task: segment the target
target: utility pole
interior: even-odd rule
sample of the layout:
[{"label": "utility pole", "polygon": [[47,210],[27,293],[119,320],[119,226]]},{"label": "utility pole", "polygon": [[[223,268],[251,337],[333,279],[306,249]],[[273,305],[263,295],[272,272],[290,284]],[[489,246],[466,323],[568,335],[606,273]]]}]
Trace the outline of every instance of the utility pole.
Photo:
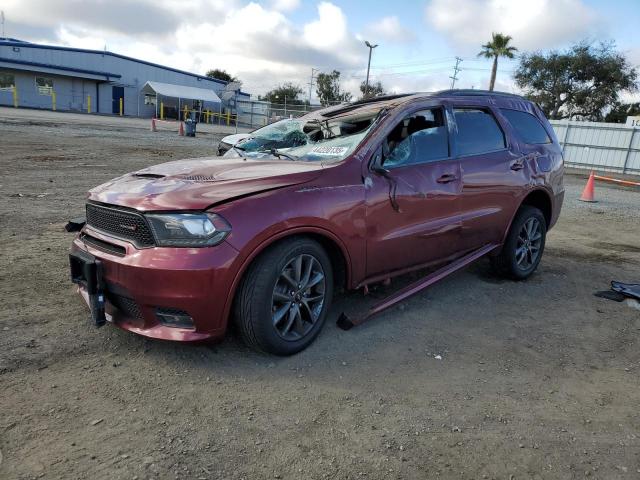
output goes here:
[{"label": "utility pole", "polygon": [[3,10],[1,11],[0,12],[0,20],[2,28],[2,38],[5,38],[5,15]]},{"label": "utility pole", "polygon": [[372,54],[372,50],[378,46],[378,44],[374,45],[372,45],[367,41],[365,41],[365,45],[369,48],[369,52],[368,63],[366,79],[365,87],[365,91],[363,97],[367,99],[369,87],[369,78],[371,59]]},{"label": "utility pole", "polygon": [[311,70],[311,75],[309,85],[309,107],[311,104],[312,92],[312,88],[314,84],[314,79],[316,71],[317,72],[319,72],[319,69],[313,68]]},{"label": "utility pole", "polygon": [[454,89],[455,85],[455,83],[458,79],[457,75],[460,70],[459,65],[462,60],[463,59],[457,56],[456,57],[456,64],[454,68],[454,71],[453,76],[448,77],[452,79],[451,85],[451,89]]}]

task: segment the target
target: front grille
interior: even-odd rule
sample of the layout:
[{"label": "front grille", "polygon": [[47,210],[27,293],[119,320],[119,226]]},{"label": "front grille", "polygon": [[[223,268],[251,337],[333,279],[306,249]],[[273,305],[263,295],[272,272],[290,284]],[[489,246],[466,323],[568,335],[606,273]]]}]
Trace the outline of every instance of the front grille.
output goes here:
[{"label": "front grille", "polygon": [[142,314],[139,305],[133,299],[106,291],[106,296],[109,302],[124,315],[129,318],[140,319],[142,318]]},{"label": "front grille", "polygon": [[100,231],[118,238],[131,241],[135,245],[142,248],[154,246],[155,242],[151,231],[145,219],[141,214],[117,208],[104,206],[88,203],[86,209],[87,224],[92,227]]},{"label": "front grille", "polygon": [[80,239],[86,243],[84,244],[88,244],[103,251],[116,255],[120,256],[124,256],[126,253],[126,249],[121,246],[112,244],[84,233],[80,235]]}]

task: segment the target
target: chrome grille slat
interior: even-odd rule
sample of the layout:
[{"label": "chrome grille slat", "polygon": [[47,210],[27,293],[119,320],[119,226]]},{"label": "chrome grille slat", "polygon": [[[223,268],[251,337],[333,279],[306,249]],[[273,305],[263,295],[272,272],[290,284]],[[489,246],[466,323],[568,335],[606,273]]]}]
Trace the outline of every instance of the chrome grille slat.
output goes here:
[{"label": "chrome grille slat", "polygon": [[154,237],[144,217],[140,214],[126,210],[89,203],[86,206],[87,225],[114,237],[130,241],[135,245],[142,248],[155,246]]},{"label": "chrome grille slat", "polygon": [[94,247],[112,254],[120,256],[124,256],[126,253],[126,249],[123,247],[109,243],[89,235],[83,233],[79,236],[81,240],[90,245]]}]

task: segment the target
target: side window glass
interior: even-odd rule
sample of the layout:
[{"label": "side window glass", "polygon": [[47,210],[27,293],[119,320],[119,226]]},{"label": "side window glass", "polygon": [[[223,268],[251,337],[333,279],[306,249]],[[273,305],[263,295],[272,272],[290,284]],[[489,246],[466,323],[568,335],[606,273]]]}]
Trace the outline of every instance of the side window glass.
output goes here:
[{"label": "side window glass", "polygon": [[449,158],[448,133],[444,119],[444,113],[442,109],[437,108],[420,111],[402,120],[392,131],[387,138],[389,150],[384,162],[386,168],[422,163],[426,163]]},{"label": "side window glass", "polygon": [[455,109],[454,112],[457,128],[457,135],[456,139],[458,150],[460,156],[479,154],[505,149],[506,145],[504,134],[491,113],[485,110],[470,108],[466,109]]},{"label": "side window glass", "polygon": [[538,119],[533,115],[527,112],[509,109],[500,109],[501,113],[505,116],[523,142],[530,144],[539,144],[552,143],[546,131]]}]

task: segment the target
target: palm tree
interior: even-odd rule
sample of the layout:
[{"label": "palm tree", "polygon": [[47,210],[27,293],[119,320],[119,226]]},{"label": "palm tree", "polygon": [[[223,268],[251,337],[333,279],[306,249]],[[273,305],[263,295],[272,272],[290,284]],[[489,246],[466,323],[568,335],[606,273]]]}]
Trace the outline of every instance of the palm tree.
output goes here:
[{"label": "palm tree", "polygon": [[489,59],[493,58],[493,63],[490,83],[489,90],[492,91],[494,90],[498,61],[499,57],[513,58],[517,48],[508,45],[512,38],[511,36],[498,33],[492,33],[492,40],[482,46],[482,50],[478,55],[478,57],[484,57]]}]

